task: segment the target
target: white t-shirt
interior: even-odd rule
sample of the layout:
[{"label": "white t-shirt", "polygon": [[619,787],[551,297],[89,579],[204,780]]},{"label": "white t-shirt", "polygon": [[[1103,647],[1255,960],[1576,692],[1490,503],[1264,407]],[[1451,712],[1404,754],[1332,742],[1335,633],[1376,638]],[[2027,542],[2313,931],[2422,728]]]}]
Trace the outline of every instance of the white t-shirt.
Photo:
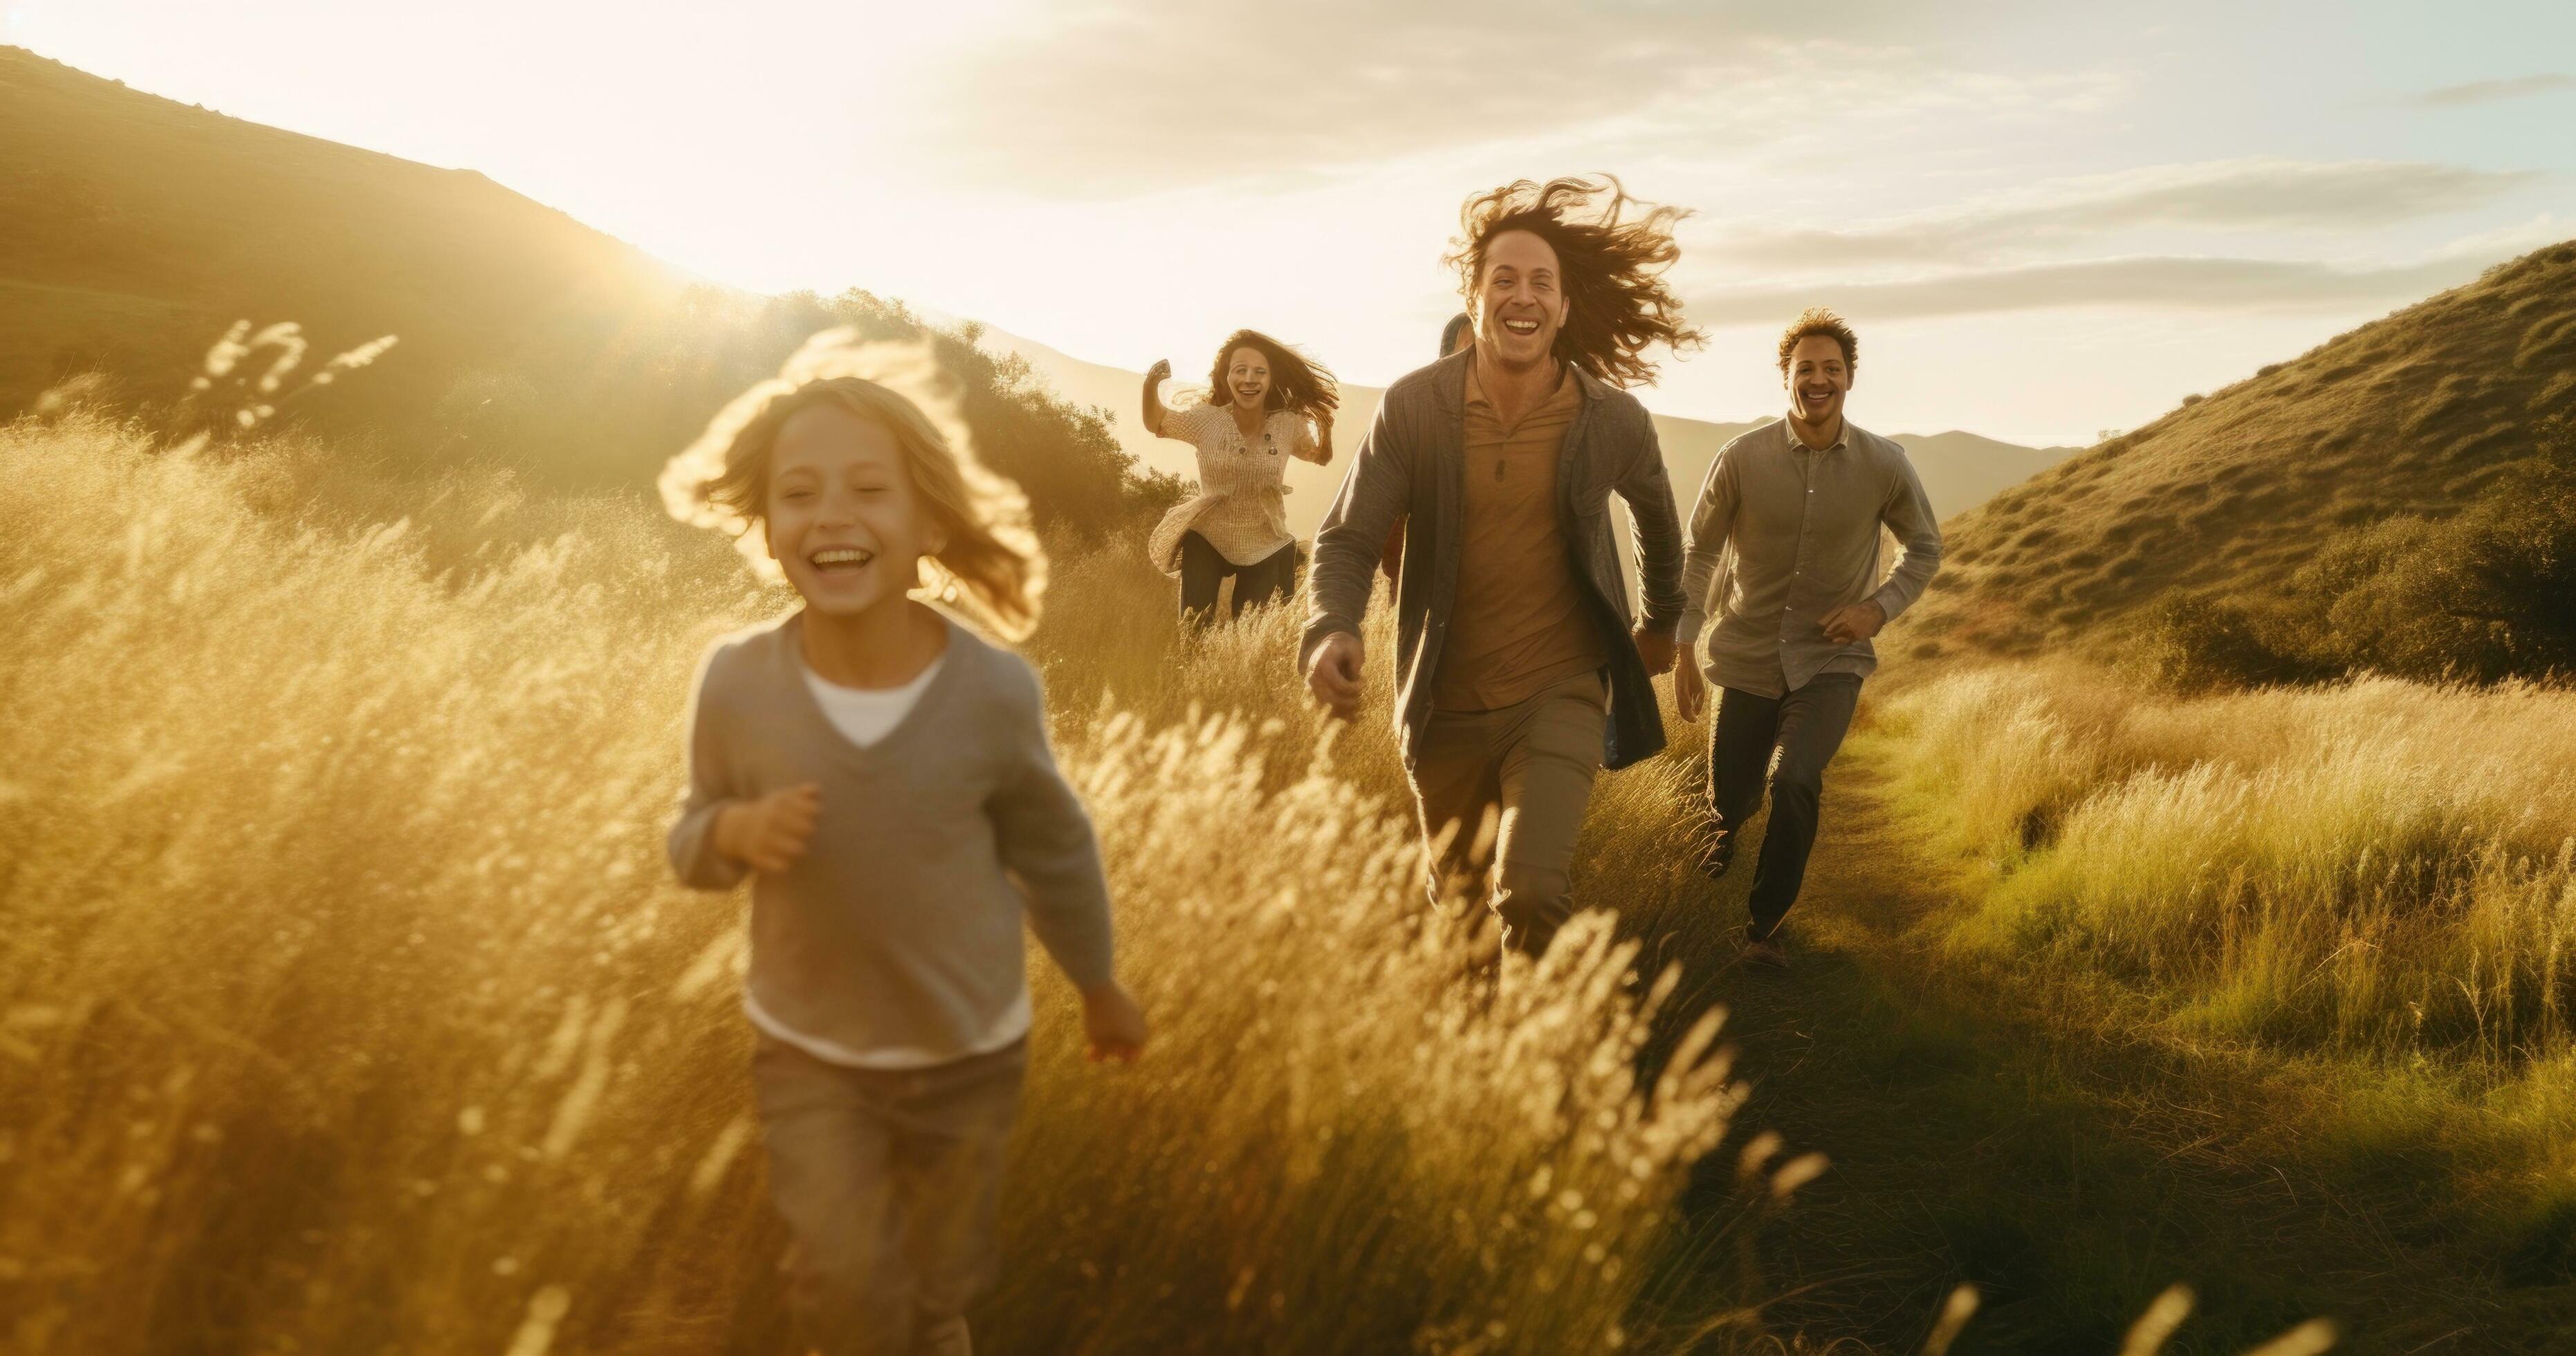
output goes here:
[{"label": "white t-shirt", "polygon": [[[855,689],[833,684],[803,667],[804,680],[830,725],[843,737],[863,748],[880,741],[904,720],[936,676],[948,657],[943,653],[912,680],[899,687],[886,689]],[[898,1047],[858,1049],[790,1028],[765,1011],[746,988],[743,1005],[748,1018],[765,1033],[825,1061],[849,1067],[892,1070],[930,1067],[962,1056]],[[1034,1022],[1031,1004],[1026,988],[967,1051],[969,1055],[1001,1049],[1029,1034]]]},{"label": "white t-shirt", "polygon": [[806,667],[803,672],[806,683],[830,724],[845,738],[862,748],[871,746],[900,724],[938,673],[947,656],[943,653],[912,680],[896,688],[868,689],[844,687],[825,680]]}]

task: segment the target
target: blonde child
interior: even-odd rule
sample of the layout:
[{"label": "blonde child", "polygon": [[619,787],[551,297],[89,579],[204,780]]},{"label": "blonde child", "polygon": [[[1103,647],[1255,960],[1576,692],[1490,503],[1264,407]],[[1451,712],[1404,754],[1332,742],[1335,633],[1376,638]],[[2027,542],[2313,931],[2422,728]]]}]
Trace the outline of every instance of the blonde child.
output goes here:
[{"label": "blonde child", "polygon": [[1142,1012],[1114,976],[1107,891],[1091,823],[1050,757],[1038,680],[1022,660],[912,596],[926,566],[947,599],[974,607],[996,631],[1016,638],[1034,621],[1043,568],[1015,492],[988,480],[915,399],[846,368],[928,365],[919,353],[847,348],[836,334],[807,347],[784,378],[747,391],[663,475],[664,498],[682,518],[731,530],[756,563],[777,569],[803,600],[793,615],[719,641],[704,660],[693,703],[686,801],[668,839],[673,868],[689,886],[723,890],[752,875],[751,956],[743,1007],[759,1033],[753,1073],[775,1202],[795,1236],[795,1295],[826,1351],[967,1353],[964,1306],[991,1279],[998,1173],[1024,1075],[1031,1016],[1023,963],[1022,915],[1081,993],[1092,1057],[1132,1058],[1146,1039]]}]

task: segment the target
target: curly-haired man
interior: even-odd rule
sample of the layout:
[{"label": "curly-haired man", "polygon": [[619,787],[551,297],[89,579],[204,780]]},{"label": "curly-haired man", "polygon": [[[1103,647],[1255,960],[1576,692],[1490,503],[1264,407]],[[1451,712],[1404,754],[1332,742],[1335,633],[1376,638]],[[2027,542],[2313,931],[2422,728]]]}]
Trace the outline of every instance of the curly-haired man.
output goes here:
[{"label": "curly-haired man", "polygon": [[[1710,583],[1722,559],[1728,564],[1707,649],[1705,681],[1720,688],[1710,750],[1711,835],[1701,867],[1715,877],[1730,866],[1741,830],[1769,790],[1772,807],[1748,901],[1747,960],[1776,968],[1787,965],[1775,935],[1799,891],[1817,829],[1823,774],[1850,726],[1863,680],[1876,666],[1872,637],[1921,593],[1938,568],[1943,544],[1935,516],[1902,446],[1848,423],[1843,405],[1857,373],[1857,336],[1838,315],[1818,307],[1801,314],[1783,333],[1776,356],[1789,403],[1786,417],[1733,439],[1712,462],[1692,511],[1683,582],[1688,604],[1678,635],[1686,649],[1697,640],[1710,607]],[[1674,678],[1677,710],[1695,721],[1705,696],[1702,669],[1684,662]],[[1882,526],[1892,531],[1901,549],[1892,572],[1881,578],[1878,553]]]},{"label": "curly-haired man", "polygon": [[[1395,726],[1419,809],[1434,905],[1485,898],[1513,949],[1539,955],[1572,912],[1569,863],[1596,773],[1647,758],[1665,744],[1651,677],[1670,670],[1683,606],[1681,528],[1651,418],[1625,387],[1652,379],[1646,346],[1687,347],[1699,341],[1660,276],[1679,255],[1671,234],[1680,211],[1635,204],[1614,181],[1517,182],[1468,199],[1451,256],[1474,319],[1474,345],[1399,379],[1387,392],[1317,537],[1300,665],[1314,696],[1345,718],[1358,706],[1365,655],[1359,627],[1389,527],[1405,517],[1396,599]],[[1644,614],[1635,623],[1606,508],[1614,491],[1628,504],[1640,562]]]}]

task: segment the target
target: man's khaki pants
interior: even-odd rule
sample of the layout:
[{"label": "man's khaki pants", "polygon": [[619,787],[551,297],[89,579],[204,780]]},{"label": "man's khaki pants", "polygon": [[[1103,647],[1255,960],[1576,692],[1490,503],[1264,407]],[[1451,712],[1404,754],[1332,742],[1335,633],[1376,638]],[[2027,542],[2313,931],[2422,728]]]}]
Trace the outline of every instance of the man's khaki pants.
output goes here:
[{"label": "man's khaki pants", "polygon": [[1602,677],[1588,671],[1505,708],[1476,712],[1434,711],[1422,732],[1412,776],[1426,844],[1428,887],[1436,909],[1487,902],[1504,929],[1504,944],[1531,956],[1541,955],[1573,910],[1569,886],[1569,866],[1595,778],[1603,762],[1606,697]]},{"label": "man's khaki pants", "polygon": [[919,1070],[875,1070],[837,1066],[764,1034],[759,1040],[753,1071],[774,1200],[794,1236],[794,1299],[814,1344],[835,1356],[969,1356],[965,1306],[993,1276],[997,1191],[1008,1133],[1018,1105],[1029,1053],[1025,1040],[995,1052]]}]

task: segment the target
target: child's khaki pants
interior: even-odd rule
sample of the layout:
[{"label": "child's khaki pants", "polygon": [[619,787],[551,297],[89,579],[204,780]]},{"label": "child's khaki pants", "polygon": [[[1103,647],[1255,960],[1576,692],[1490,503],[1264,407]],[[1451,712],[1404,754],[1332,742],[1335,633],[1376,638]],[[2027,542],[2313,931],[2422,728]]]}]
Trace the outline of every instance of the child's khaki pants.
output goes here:
[{"label": "child's khaki pants", "polygon": [[869,1356],[967,1356],[971,1349],[964,1312],[968,1301],[990,1283],[995,1265],[994,1222],[1004,1149],[1026,1071],[1027,1043],[922,1070],[882,1071],[832,1064],[764,1034],[752,1065],[774,1200],[794,1236],[795,1295],[821,1351]]}]

